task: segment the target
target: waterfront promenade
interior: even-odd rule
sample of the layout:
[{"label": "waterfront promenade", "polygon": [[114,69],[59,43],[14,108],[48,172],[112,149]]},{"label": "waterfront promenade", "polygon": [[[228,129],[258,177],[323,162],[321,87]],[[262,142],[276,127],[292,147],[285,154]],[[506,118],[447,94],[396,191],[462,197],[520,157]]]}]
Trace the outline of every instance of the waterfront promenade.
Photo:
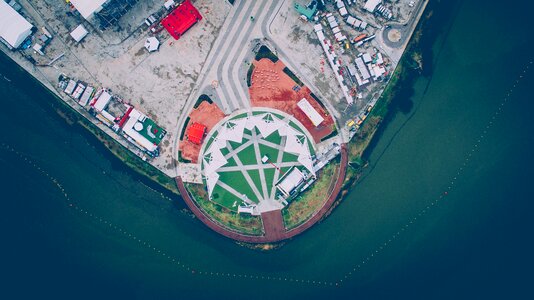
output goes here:
[{"label": "waterfront promenade", "polygon": [[347,144],[341,144],[341,159],[339,172],[333,189],[328,198],[321,208],[310,218],[302,224],[292,229],[288,230],[284,226],[281,210],[272,211],[261,214],[264,230],[264,235],[258,236],[247,235],[232,230],[215,221],[206,214],[196,203],[186,188],[180,176],[176,177],[176,183],[184,201],[198,219],[211,229],[216,232],[227,237],[241,242],[254,243],[274,243],[289,239],[305,231],[321,220],[331,209],[332,206],[338,198],[340,192],[345,178],[348,165],[348,159]]}]

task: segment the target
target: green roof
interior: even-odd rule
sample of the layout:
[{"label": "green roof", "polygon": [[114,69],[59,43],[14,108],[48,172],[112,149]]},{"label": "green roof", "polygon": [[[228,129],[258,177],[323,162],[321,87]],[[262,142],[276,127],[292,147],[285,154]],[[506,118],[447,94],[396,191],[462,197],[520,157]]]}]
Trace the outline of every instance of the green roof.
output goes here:
[{"label": "green roof", "polygon": [[159,126],[152,120],[148,118],[147,118],[142,122],[143,126],[143,130],[139,131],[140,134],[151,142],[156,145],[160,145],[159,144],[166,134],[166,130]]},{"label": "green roof", "polygon": [[294,6],[298,13],[305,16],[310,20],[312,19],[315,14],[317,10],[317,5],[313,6],[313,8],[311,8],[295,3],[295,5]]}]

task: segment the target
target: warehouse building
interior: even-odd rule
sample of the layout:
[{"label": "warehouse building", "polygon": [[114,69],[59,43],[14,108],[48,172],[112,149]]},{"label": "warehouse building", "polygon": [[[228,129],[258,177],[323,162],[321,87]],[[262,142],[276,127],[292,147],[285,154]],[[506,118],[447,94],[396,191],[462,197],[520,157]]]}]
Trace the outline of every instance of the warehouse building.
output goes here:
[{"label": "warehouse building", "polygon": [[26,38],[27,38],[31,35],[33,26],[12,7],[8,4],[2,0],[0,3],[0,41],[5,44],[8,48],[13,49],[19,48]]}]

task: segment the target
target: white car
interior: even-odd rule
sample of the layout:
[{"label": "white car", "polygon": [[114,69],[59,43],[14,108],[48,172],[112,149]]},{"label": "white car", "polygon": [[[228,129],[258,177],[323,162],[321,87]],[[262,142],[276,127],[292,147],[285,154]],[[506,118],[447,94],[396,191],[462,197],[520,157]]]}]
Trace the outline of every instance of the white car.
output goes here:
[{"label": "white car", "polygon": [[411,7],[413,7],[415,5],[415,1],[410,1],[408,5]]}]

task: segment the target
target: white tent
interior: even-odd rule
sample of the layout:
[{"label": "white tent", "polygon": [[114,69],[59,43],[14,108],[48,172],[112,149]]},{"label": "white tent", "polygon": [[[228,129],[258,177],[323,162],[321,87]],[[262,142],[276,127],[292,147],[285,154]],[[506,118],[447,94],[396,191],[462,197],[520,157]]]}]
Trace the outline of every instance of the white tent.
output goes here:
[{"label": "white tent", "polygon": [[158,51],[160,44],[159,40],[155,37],[149,37],[146,41],[144,45],[144,47],[150,52]]},{"label": "white tent", "polygon": [[174,0],[169,0],[164,2],[164,7],[168,10],[174,7],[175,5],[175,4]]},{"label": "white tent", "polygon": [[77,42],[79,42],[85,38],[87,36],[88,32],[85,27],[81,24],[73,30],[70,34],[73,39]]},{"label": "white tent", "polygon": [[99,12],[102,8],[103,4],[104,4],[109,0],[69,0],[72,4],[81,15],[87,20],[91,18],[94,14],[95,13]]},{"label": "white tent", "polygon": [[305,135],[291,128],[287,128],[285,133],[286,137],[286,144],[283,151],[298,155],[298,160],[311,174],[315,176],[315,173],[313,169],[313,162],[309,148],[308,139]]},{"label": "white tent", "polygon": [[229,141],[232,141],[237,143],[241,143],[246,122],[246,118],[240,118],[242,119],[237,119],[228,121],[225,123],[223,125],[219,132],[218,138],[221,139],[223,138]]},{"label": "white tent", "polygon": [[319,125],[324,121],[324,119],[313,107],[306,98],[302,98],[297,104],[298,107],[303,111],[313,124],[313,125],[317,127]]},{"label": "white tent", "polygon": [[101,111],[105,109],[108,104],[111,100],[111,96],[112,97],[108,92],[104,91],[93,105],[94,109],[100,112]]},{"label": "white tent", "polygon": [[278,118],[270,113],[259,115],[258,115],[254,117],[253,121],[254,125],[260,132],[260,133],[264,138],[267,137],[275,131],[277,131],[283,124]]},{"label": "white tent", "polygon": [[211,197],[213,190],[215,187],[218,181],[219,177],[220,177],[218,173],[214,172],[213,173],[205,176],[206,181],[208,189],[208,195]]},{"label": "white tent", "polygon": [[211,175],[211,174],[216,172],[216,170],[223,166],[228,162],[218,147],[214,146],[216,147],[210,147],[210,148],[203,158],[204,162],[204,171],[205,175]]},{"label": "white tent", "polygon": [[369,12],[373,13],[378,5],[379,4],[381,3],[381,0],[368,0],[365,4],[363,8]]},{"label": "white tent", "polygon": [[13,48],[18,48],[27,37],[31,34],[31,30],[33,26],[23,17],[10,6],[10,5],[3,1],[0,1],[0,38],[8,47]]}]

